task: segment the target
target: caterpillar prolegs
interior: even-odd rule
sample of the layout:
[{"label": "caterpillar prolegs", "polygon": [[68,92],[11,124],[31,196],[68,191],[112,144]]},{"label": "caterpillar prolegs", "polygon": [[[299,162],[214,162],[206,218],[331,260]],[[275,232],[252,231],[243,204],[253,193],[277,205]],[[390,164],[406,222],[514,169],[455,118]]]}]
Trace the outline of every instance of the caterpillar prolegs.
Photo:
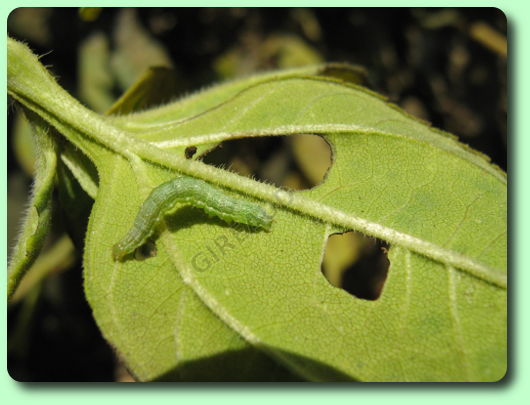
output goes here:
[{"label": "caterpillar prolegs", "polygon": [[142,246],[153,233],[157,225],[167,213],[171,211],[177,203],[185,203],[204,210],[209,215],[215,216],[229,223],[235,222],[262,229],[269,230],[273,219],[263,208],[256,204],[242,199],[229,196],[217,188],[201,180],[184,176],[176,178],[164,183],[153,189],[142,205],[131,228],[121,241],[115,244],[112,251],[114,260],[121,260],[127,255],[135,251],[138,247]]}]

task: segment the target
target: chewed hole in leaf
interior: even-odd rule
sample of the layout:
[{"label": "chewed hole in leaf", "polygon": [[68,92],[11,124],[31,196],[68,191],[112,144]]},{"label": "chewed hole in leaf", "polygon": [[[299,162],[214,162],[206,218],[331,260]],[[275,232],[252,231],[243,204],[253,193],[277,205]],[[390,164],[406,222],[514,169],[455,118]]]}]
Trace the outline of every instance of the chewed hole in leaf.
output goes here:
[{"label": "chewed hole in leaf", "polygon": [[322,272],[331,285],[343,289],[355,297],[368,300],[378,300],[387,276],[389,265],[387,256],[388,244],[380,240],[367,237],[359,233],[351,232],[329,235],[322,264]]},{"label": "chewed hole in leaf", "polygon": [[135,250],[134,255],[135,260],[139,260],[140,261],[145,260],[149,258],[154,257],[157,255],[157,249],[156,245],[153,241],[149,240]]},{"label": "chewed hole in leaf", "polygon": [[281,187],[293,190],[302,190],[309,189],[321,183],[324,179],[332,164],[332,151],[330,145],[321,136],[308,134],[253,138],[245,138],[224,142],[214,149],[201,157],[203,162],[217,167],[226,168],[241,175]]}]

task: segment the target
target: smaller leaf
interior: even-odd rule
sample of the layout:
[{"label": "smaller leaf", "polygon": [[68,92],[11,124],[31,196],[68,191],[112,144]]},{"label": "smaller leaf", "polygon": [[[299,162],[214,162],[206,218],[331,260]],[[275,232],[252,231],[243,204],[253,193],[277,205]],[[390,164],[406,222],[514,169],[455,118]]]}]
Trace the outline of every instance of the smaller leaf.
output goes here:
[{"label": "smaller leaf", "polygon": [[35,169],[35,145],[33,141],[33,129],[26,118],[22,111],[17,111],[14,121],[13,130],[13,150],[17,161],[24,171],[29,176],[33,176]]},{"label": "smaller leaf", "polygon": [[126,8],[121,10],[118,16],[114,33],[114,39],[116,46],[116,50],[113,54],[111,60],[111,67],[121,88],[125,90],[150,66],[161,66],[172,67],[172,61],[164,47],[142,26],[135,10]]},{"label": "smaller leaf", "polygon": [[107,36],[101,32],[96,32],[84,40],[79,48],[78,64],[79,74],[79,83],[78,85],[80,97],[89,107],[98,112],[103,112],[109,108],[112,104],[114,99],[113,90],[114,84],[114,79],[110,71],[110,45]]},{"label": "smaller leaf", "polygon": [[245,75],[273,67],[278,68],[291,68],[317,64],[322,63],[322,57],[318,52],[300,38],[292,35],[271,35],[261,41],[248,41],[233,48],[218,57],[214,63],[214,67],[218,75],[223,78],[235,77]]},{"label": "smaller leaf", "polygon": [[363,246],[363,238],[360,234],[353,232],[345,232],[343,233],[330,235],[326,247],[325,253],[323,259],[323,271],[326,277],[331,284],[336,287],[341,287],[344,273],[348,267],[352,265],[359,260]]},{"label": "smaller leaf", "polygon": [[10,304],[14,304],[28,297],[49,276],[53,274],[57,274],[66,270],[72,267],[76,260],[75,250],[71,240],[66,234],[64,234],[54,242],[51,246],[46,248],[38,257],[30,268],[25,274],[17,288],[11,299]]},{"label": "smaller leaf", "polygon": [[314,187],[322,182],[332,163],[332,158],[330,146],[322,137],[316,135],[304,134],[296,135],[291,138],[294,156],[303,173]]},{"label": "smaller leaf", "polygon": [[152,66],[148,68],[110,108],[106,113],[108,115],[121,115],[136,111],[140,111],[149,107],[165,103],[174,98],[178,91],[177,75],[174,69],[161,66]]},{"label": "smaller leaf", "polygon": [[79,10],[79,14],[80,18],[84,21],[91,22],[96,20],[99,16],[100,15],[103,8],[101,7],[80,7]]},{"label": "smaller leaf", "polygon": [[323,65],[317,73],[318,75],[330,78],[334,78],[342,81],[346,83],[351,83],[369,87],[368,73],[365,68],[359,65],[354,65],[343,63],[328,63]]},{"label": "smaller leaf", "polygon": [[47,124],[37,116],[32,113],[28,113],[29,120],[35,128],[36,168],[33,193],[20,235],[13,251],[9,267],[8,280],[8,299],[12,296],[20,280],[36,259],[42,247],[51,222],[53,184],[57,166],[57,152],[55,143],[48,132],[49,128]]}]

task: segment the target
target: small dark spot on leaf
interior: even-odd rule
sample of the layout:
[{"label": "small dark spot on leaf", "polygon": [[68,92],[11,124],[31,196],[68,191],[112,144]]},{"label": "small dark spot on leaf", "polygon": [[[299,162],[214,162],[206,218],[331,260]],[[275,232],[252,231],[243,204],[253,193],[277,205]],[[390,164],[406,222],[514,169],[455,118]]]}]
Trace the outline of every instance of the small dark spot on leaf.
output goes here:
[{"label": "small dark spot on leaf", "polygon": [[185,149],[185,155],[186,159],[191,159],[197,151],[197,147],[195,146],[190,146]]}]

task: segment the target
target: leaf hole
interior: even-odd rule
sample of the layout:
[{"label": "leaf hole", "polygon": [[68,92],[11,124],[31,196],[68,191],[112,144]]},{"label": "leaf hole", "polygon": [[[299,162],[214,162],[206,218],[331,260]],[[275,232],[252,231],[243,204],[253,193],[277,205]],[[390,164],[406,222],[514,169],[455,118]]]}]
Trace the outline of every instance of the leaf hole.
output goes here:
[{"label": "leaf hole", "polygon": [[389,261],[387,257],[387,253],[389,246],[386,242],[363,235],[357,232],[350,231],[342,233],[329,235],[322,264],[322,273],[331,285],[342,289],[358,298],[368,300],[378,300],[386,280],[389,266]]},{"label": "leaf hole", "polygon": [[288,189],[295,190],[302,190],[309,189],[323,182],[332,164],[332,150],[330,145],[322,136],[309,134],[300,134],[298,135],[251,138],[245,138],[223,142],[214,149],[204,154],[201,158],[204,163],[221,168],[226,168],[240,175]]},{"label": "leaf hole", "polygon": [[151,240],[148,240],[147,242],[137,248],[134,252],[134,256],[135,260],[142,261],[148,259],[157,255],[157,248],[155,242]]}]

